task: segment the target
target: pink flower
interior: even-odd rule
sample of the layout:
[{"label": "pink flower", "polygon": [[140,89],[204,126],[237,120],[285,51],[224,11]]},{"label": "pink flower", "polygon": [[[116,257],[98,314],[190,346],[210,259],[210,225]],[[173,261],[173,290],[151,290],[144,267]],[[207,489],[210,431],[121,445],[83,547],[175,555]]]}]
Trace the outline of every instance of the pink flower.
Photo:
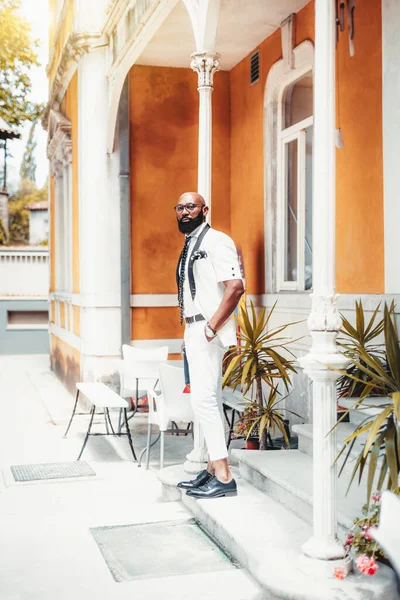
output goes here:
[{"label": "pink flower", "polygon": [[336,579],[343,580],[345,577],[346,576],[345,569],[344,567],[340,567],[335,569],[333,574]]},{"label": "pink flower", "polygon": [[364,538],[369,541],[373,539],[373,538],[370,534],[370,529],[368,529],[364,534]]},{"label": "pink flower", "polygon": [[364,554],[357,557],[356,562],[357,569],[362,573],[371,576],[375,574],[378,568],[377,562],[374,557],[369,557]]},{"label": "pink flower", "polygon": [[379,502],[381,498],[382,493],[380,491],[376,491],[372,496],[372,500],[375,502]]}]

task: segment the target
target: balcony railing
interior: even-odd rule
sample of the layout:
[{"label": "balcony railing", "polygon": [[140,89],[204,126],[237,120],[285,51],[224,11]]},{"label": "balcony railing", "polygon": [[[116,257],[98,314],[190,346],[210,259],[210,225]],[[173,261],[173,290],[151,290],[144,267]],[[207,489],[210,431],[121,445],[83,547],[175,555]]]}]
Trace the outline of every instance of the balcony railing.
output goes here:
[{"label": "balcony railing", "polygon": [[0,296],[4,296],[47,297],[49,289],[49,253],[47,249],[0,249]]}]

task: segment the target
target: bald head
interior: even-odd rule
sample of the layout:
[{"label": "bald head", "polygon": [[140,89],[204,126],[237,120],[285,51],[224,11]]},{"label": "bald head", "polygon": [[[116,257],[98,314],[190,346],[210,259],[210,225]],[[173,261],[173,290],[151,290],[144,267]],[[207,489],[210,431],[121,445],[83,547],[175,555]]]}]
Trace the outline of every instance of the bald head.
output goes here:
[{"label": "bald head", "polygon": [[180,231],[185,234],[189,234],[202,224],[205,220],[209,209],[202,195],[201,195],[196,192],[186,192],[181,195],[175,208],[178,225]]},{"label": "bald head", "polygon": [[205,206],[206,204],[205,200],[202,195],[196,192],[184,192],[180,197],[178,201],[179,205],[181,203],[189,203],[200,204]]}]

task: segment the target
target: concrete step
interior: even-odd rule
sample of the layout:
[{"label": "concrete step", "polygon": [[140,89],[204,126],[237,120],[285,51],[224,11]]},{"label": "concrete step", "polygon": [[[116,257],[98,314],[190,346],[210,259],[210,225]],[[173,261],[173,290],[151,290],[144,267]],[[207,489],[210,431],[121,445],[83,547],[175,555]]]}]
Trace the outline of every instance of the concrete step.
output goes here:
[{"label": "concrete step", "polygon": [[[292,431],[298,435],[298,449],[299,451],[312,457],[313,453],[313,424],[297,424],[292,426]],[[346,438],[354,432],[357,426],[353,423],[347,422],[345,423],[338,423],[336,429],[337,451],[340,452]],[[361,449],[364,445],[367,437],[367,433],[364,433],[357,437],[350,455],[353,459],[357,457]],[[352,470],[352,465],[350,470]]]},{"label": "concrete step", "polygon": [[[243,478],[274,500],[280,503],[307,522],[312,524],[313,501],[312,497],[313,481],[313,469],[312,458],[298,450],[276,451],[258,451],[232,450],[238,460],[240,473]],[[349,478],[344,472],[338,480],[338,515],[339,537],[343,540],[348,530],[352,527],[354,518],[361,516],[362,507],[366,502],[366,483],[358,487],[355,481],[346,496]]]},{"label": "concrete step", "polygon": [[[301,550],[302,544],[310,538],[312,533],[310,525],[287,509],[282,503],[260,491],[233,470],[238,486],[238,495],[234,497],[209,500],[196,500],[175,488],[177,482],[188,477],[181,467],[170,467],[159,472],[159,480],[171,490],[163,497],[171,497],[171,491],[181,496],[182,501],[198,521],[228,554],[237,560],[255,579],[261,586],[265,593],[260,597],[264,600],[339,600],[398,600],[393,572],[383,565],[374,577],[366,577],[357,572],[349,575],[342,582],[332,577],[335,561],[316,561],[305,557]],[[262,455],[286,455],[297,451],[266,451]],[[236,451],[234,452],[252,455],[258,451]]]},{"label": "concrete step", "polygon": [[339,402],[340,406],[349,410],[350,423],[358,425],[369,416],[373,416],[379,414],[382,406],[390,402],[390,398],[386,397],[367,397],[359,407],[356,406],[360,398],[341,399]]}]

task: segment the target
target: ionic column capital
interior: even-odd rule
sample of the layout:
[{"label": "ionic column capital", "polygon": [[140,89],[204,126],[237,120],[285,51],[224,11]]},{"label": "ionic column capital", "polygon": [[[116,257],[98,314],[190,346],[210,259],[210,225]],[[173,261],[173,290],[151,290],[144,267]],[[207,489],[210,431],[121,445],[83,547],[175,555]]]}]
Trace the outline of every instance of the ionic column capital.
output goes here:
[{"label": "ionic column capital", "polygon": [[214,73],[219,70],[220,64],[219,62],[220,54],[213,52],[206,52],[202,53],[194,53],[190,55],[192,59],[190,65],[193,70],[197,72],[198,76],[198,90],[209,88],[213,89],[213,83]]}]

